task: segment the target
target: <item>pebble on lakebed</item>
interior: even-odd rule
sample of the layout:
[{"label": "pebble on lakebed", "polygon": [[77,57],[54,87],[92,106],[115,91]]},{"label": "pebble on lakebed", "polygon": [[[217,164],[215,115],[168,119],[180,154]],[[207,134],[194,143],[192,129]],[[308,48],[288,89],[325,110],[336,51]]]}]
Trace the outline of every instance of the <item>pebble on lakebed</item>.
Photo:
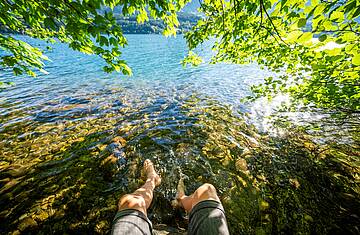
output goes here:
[{"label": "pebble on lakebed", "polygon": [[249,173],[246,160],[241,158],[237,160],[235,164],[237,170],[241,171],[248,174]]},{"label": "pebble on lakebed", "polygon": [[124,150],[124,146],[126,145],[126,141],[124,138],[117,136],[112,139],[112,143],[111,143],[104,149],[100,155],[102,159],[100,166],[104,173],[104,178],[108,180],[112,180],[112,179],[117,173],[125,168],[127,164],[127,161]]},{"label": "pebble on lakebed", "polygon": [[19,224],[18,227],[19,230],[22,231],[29,229],[33,229],[37,227],[38,225],[36,221],[32,218],[31,217],[27,217],[23,219],[22,219]]}]

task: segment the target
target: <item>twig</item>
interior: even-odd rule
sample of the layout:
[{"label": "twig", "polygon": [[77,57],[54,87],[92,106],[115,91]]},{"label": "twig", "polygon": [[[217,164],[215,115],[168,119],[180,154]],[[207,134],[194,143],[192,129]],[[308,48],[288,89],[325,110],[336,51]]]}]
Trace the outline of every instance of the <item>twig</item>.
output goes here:
[{"label": "twig", "polygon": [[199,3],[201,8],[204,10],[205,10],[204,7],[203,2],[202,4],[201,0],[198,0]]},{"label": "twig", "polygon": [[234,7],[235,21],[236,23],[237,15],[237,0],[233,0]]},{"label": "twig", "polygon": [[223,26],[223,30],[225,33],[225,14],[223,2],[221,3],[222,9],[222,14],[223,12],[222,16]]},{"label": "twig", "polygon": [[277,43],[281,44],[280,43],[276,37],[275,36],[275,34],[274,36],[270,29],[262,25],[261,24],[261,28],[263,28],[267,30],[268,32],[268,34],[269,32],[271,36],[274,37],[274,38],[277,42]]},{"label": "twig", "polygon": [[262,26],[263,20],[263,14],[262,9],[263,5],[261,3],[260,5],[260,9],[261,19],[259,27],[258,26],[257,30],[254,35],[255,36],[258,32]]},{"label": "twig", "polygon": [[360,34],[360,32],[355,31],[351,30],[347,30],[343,29],[345,30],[326,30],[318,31],[316,30],[312,31],[312,33],[319,32],[333,33],[340,32],[352,32],[356,34],[358,37]]},{"label": "twig", "polygon": [[271,18],[268,13],[266,9],[263,4],[263,0],[260,0],[260,6],[261,4],[263,8],[265,13],[267,16],[270,22],[279,38],[284,44],[288,46],[288,45],[282,38],[276,27],[272,21]]}]

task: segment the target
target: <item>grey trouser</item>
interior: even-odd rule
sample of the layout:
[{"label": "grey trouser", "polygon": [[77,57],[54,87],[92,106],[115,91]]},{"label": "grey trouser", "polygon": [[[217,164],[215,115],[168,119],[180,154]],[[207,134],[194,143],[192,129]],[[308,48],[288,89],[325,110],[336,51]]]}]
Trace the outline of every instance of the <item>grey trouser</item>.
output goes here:
[{"label": "grey trouser", "polygon": [[[188,235],[228,235],[229,233],[224,210],[220,202],[212,200],[205,200],[207,201],[202,201],[195,205],[189,215],[189,220]],[[152,235],[152,224],[148,218],[141,212],[133,209],[127,209],[118,212],[115,217],[114,220],[111,234],[116,235]]]}]

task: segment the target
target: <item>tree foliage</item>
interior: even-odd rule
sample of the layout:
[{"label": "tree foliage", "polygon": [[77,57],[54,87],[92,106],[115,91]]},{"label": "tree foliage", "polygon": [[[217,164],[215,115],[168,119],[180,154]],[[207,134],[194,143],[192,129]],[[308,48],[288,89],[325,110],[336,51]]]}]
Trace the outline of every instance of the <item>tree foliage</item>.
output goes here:
[{"label": "tree foliage", "polygon": [[194,49],[200,44],[212,37],[216,38],[212,48],[217,54],[212,58],[212,62],[226,61],[236,63],[247,63],[255,61],[261,65],[277,72],[280,76],[267,78],[263,84],[252,88],[256,98],[263,96],[272,97],[280,92],[289,94],[297,100],[312,106],[353,112],[360,109],[360,32],[358,20],[360,13],[360,2],[356,0],[345,1],[341,0],[280,0],[229,0],[204,0],[200,9],[205,16],[186,36],[190,50]]},{"label": "tree foliage", "polygon": [[[152,18],[163,20],[166,25],[164,32],[165,35],[172,35],[176,33],[175,27],[179,24],[176,13],[186,4],[187,0],[176,0],[172,1],[154,0],[139,0],[135,1],[125,0],[17,0],[5,0],[0,2],[0,27],[3,31],[16,32],[20,32],[31,37],[53,42],[58,41],[69,44],[70,48],[88,54],[96,54],[105,60],[107,64],[104,68],[105,72],[118,71],[130,75],[132,70],[127,66],[125,61],[120,58],[121,53],[120,48],[125,46],[127,42],[124,36],[120,25],[116,23],[116,19],[112,11],[116,6],[120,7],[123,15],[126,16],[136,15],[139,23],[149,20],[149,14]],[[38,69],[43,73],[43,61],[48,59],[39,48],[34,47],[23,41],[19,40],[8,34],[0,33],[0,48],[8,53],[0,57],[0,65],[4,67],[11,67],[16,75],[25,72],[32,76],[36,75],[33,69]]]}]

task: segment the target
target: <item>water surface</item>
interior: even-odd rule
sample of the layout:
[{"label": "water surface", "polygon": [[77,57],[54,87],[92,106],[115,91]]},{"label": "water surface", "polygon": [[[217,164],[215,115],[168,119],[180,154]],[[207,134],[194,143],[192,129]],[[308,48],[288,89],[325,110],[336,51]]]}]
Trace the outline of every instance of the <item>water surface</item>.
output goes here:
[{"label": "water surface", "polygon": [[[186,221],[182,212],[172,208],[170,204],[175,195],[176,184],[180,176],[184,176],[188,194],[207,181],[216,186],[226,209],[230,229],[234,234],[293,233],[358,233],[359,215],[359,198],[356,160],[350,160],[350,165],[343,165],[336,154],[352,159],[358,156],[355,147],[337,146],[336,152],[317,145],[308,137],[302,135],[268,136],[244,119],[244,114],[251,111],[253,107],[242,104],[240,99],[250,94],[249,86],[260,82],[271,73],[260,69],[256,65],[204,64],[195,68],[183,68],[179,63],[186,54],[186,45],[183,37],[165,38],[159,35],[128,35],[129,45],[122,54],[133,70],[134,76],[126,77],[120,74],[107,74],[101,71],[103,63],[99,58],[71,51],[66,45],[58,44],[47,54],[52,61],[45,64],[49,75],[40,75],[36,78],[16,77],[6,70],[0,71],[1,81],[14,81],[17,85],[0,91],[0,189],[0,232],[47,233],[108,233],[116,208],[116,202],[120,195],[134,190],[143,182],[140,170],[144,159],[151,158],[164,179],[157,191],[149,216],[155,224],[165,223],[173,227],[186,228]],[[208,59],[211,52],[205,44],[198,52]],[[31,44],[45,46],[42,42],[26,38]],[[266,109],[268,104],[257,103],[258,110]],[[254,124],[264,122],[253,117]]]}]

